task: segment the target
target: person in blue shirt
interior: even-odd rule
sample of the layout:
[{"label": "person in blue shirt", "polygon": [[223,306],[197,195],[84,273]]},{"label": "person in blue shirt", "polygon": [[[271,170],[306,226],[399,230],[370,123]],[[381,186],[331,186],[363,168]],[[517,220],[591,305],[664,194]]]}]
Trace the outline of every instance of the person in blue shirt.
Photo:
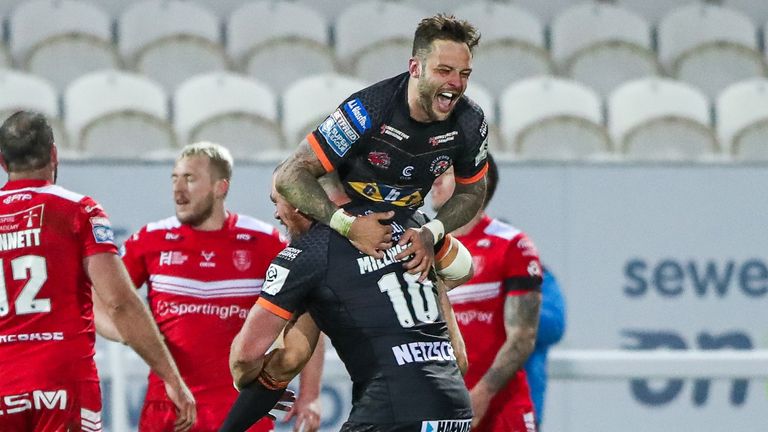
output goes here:
[{"label": "person in blue shirt", "polygon": [[547,359],[549,348],[560,341],[565,331],[565,323],[566,315],[564,298],[556,278],[548,269],[544,268],[542,286],[541,284],[542,299],[537,337],[534,351],[529,357],[524,367],[526,372],[532,400],[534,405],[537,423],[540,425],[542,421],[547,381]]}]

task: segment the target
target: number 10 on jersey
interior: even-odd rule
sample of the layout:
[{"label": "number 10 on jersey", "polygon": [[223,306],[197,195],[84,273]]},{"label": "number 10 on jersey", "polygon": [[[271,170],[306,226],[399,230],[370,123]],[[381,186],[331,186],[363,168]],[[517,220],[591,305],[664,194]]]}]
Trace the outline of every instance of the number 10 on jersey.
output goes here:
[{"label": "number 10 on jersey", "polygon": [[[399,280],[396,272],[391,272],[382,276],[377,283],[381,292],[388,295],[401,326],[405,328],[413,327],[417,321],[424,323],[432,323],[438,318],[439,312],[431,281],[427,280],[423,282],[418,282],[418,276],[407,273],[402,273],[404,284]],[[408,300],[405,295],[406,290],[410,299],[410,309]]]}]

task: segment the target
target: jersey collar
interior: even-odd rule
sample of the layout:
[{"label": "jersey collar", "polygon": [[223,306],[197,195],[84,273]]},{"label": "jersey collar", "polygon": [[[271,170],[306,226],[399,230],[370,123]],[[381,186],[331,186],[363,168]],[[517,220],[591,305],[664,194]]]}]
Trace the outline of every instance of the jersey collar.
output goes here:
[{"label": "jersey collar", "polygon": [[14,190],[26,188],[37,188],[47,186],[52,184],[49,180],[35,179],[19,179],[9,181],[3,186],[1,190]]}]

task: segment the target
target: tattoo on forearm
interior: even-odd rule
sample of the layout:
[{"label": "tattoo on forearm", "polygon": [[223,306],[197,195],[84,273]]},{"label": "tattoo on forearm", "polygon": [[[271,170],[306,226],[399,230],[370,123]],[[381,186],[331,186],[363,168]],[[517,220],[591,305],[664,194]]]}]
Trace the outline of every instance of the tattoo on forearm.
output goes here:
[{"label": "tattoo on forearm", "polygon": [[537,291],[517,296],[508,296],[505,301],[504,310],[507,339],[497,354],[495,360],[483,378],[493,392],[497,392],[504,387],[517,370],[521,368],[534,348],[539,316],[539,310],[541,302],[541,293]]},{"label": "tattoo on forearm", "polygon": [[337,208],[330,200],[316,178],[325,172],[322,166],[307,144],[303,142],[292,158],[287,161],[276,178],[276,187],[279,193],[290,203],[304,213],[323,223],[328,224],[333,213]]},{"label": "tattoo on forearm", "polygon": [[481,209],[486,190],[486,182],[484,178],[474,183],[466,185],[457,183],[454,193],[443,205],[435,217],[443,223],[446,232],[451,232],[467,224],[477,213]]}]

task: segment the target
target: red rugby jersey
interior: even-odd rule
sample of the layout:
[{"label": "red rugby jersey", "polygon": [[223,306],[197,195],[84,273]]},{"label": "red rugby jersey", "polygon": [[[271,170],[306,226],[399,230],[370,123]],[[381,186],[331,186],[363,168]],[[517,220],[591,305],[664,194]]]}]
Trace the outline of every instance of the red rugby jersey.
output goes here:
[{"label": "red rugby jersey", "polygon": [[110,221],[102,208],[92,199],[42,180],[17,180],[6,183],[0,191],[0,372],[0,394],[18,393],[81,381],[98,381],[94,358],[95,330],[93,319],[91,283],[84,269],[83,261],[85,257],[100,253],[117,253]]},{"label": "red rugby jersey", "polygon": [[[541,278],[541,268],[537,250],[526,234],[510,225],[485,215],[469,234],[455,237],[464,244],[473,256],[474,276],[469,282],[448,292],[461,331],[465,341],[469,364],[465,379],[468,388],[473,388],[491,366],[497,353],[506,339],[503,314],[505,297],[523,294],[527,291],[507,291],[504,287],[504,280],[519,278]],[[532,404],[524,370],[521,368],[503,389],[494,397],[494,402],[500,399],[507,401],[506,405],[531,408]]]},{"label": "red rugby jersey", "polygon": [[[230,213],[222,229],[215,231],[199,231],[181,223],[174,217],[148,224],[126,241],[122,256],[133,281],[138,287],[147,282],[150,308],[183,377],[199,404],[231,404],[237,396],[232,384],[228,363],[231,342],[242,326],[248,312],[258,297],[270,262],[285,245],[275,227],[252,217]],[[167,400],[162,380],[154,374],[150,373],[146,400]]]}]

